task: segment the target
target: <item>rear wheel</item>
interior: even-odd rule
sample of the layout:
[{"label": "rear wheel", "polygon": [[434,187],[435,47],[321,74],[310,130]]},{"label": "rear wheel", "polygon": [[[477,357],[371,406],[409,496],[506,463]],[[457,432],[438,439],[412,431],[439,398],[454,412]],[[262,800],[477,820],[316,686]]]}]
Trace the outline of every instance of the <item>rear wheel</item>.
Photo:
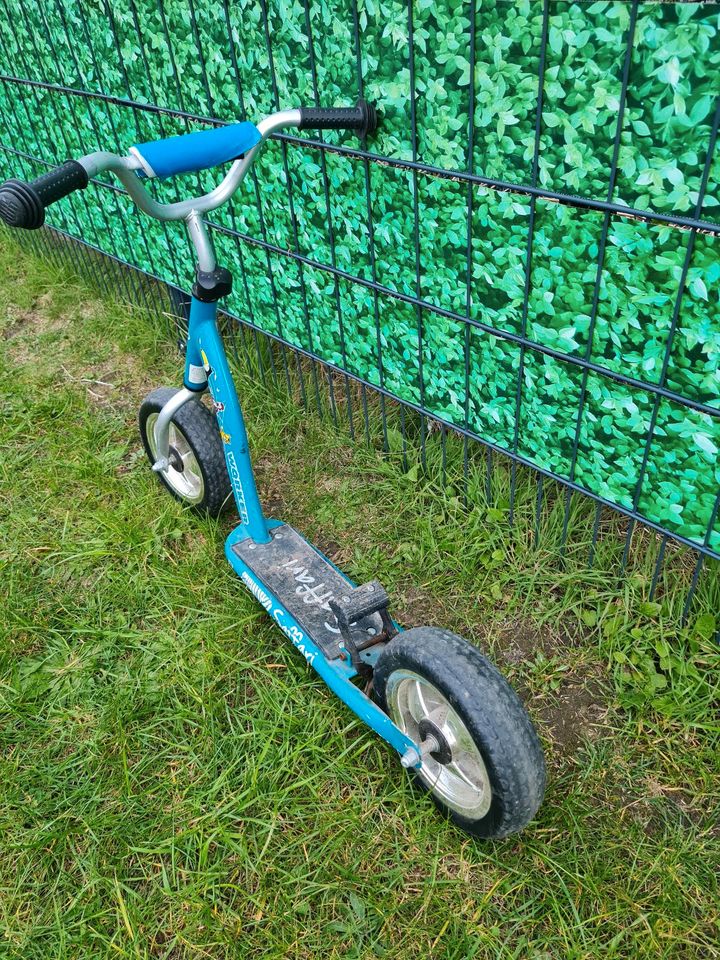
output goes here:
[{"label": "rear wheel", "polygon": [[374,673],[373,685],[378,702],[398,726],[423,749],[421,766],[413,771],[420,786],[431,793],[438,806],[462,829],[480,838],[501,838],[524,828],[535,815],[543,799],[546,775],[542,752],[537,735],[519,698],[496,668],[472,644],[445,630],[419,627],[400,633],[382,652]]},{"label": "rear wheel", "polygon": [[[157,474],[161,481],[173,496],[199,513],[217,516],[232,503],[232,491],[225,463],[223,445],[215,419],[208,409],[197,400],[189,400],[175,414],[169,426],[170,447],[167,468]],[[161,408],[178,392],[172,388],[159,388],[147,396],[141,405],[139,413],[139,427],[142,441],[151,464],[156,461],[155,427]]]}]

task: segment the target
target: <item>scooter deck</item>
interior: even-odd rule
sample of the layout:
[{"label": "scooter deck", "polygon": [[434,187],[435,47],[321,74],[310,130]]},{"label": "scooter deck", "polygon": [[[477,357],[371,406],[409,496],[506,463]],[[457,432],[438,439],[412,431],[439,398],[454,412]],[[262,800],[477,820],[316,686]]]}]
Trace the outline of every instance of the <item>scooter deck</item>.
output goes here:
[{"label": "scooter deck", "polygon": [[[284,523],[270,529],[271,540],[266,544],[258,544],[247,538],[232,545],[233,551],[283,604],[313,640],[328,660],[343,656],[340,632],[336,618],[329,606],[329,601],[341,595],[354,585],[293,528]],[[373,636],[383,630],[380,614],[372,614],[359,621],[353,629]]]}]

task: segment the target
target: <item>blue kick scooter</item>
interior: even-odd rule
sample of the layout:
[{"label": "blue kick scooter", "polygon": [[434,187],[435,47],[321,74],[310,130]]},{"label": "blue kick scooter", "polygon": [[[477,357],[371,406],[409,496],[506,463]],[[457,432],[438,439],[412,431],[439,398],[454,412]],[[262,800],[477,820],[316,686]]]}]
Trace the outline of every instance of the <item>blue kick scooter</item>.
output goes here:
[{"label": "blue kick scooter", "polygon": [[[502,837],[526,827],[542,802],[546,771],[537,735],[518,697],[494,666],[471,644],[446,630],[429,626],[402,631],[390,616],[388,595],[376,580],[357,587],[288,523],[265,518],[255,483],[243,417],[216,320],[218,300],[231,291],[231,272],[217,264],[203,216],[232,198],[270,134],[287,128],[355,130],[362,138],[376,129],[375,108],[362,100],[353,108],[305,108],[280,111],[255,124],[247,122],[133,146],[126,157],[100,151],[66,163],[30,183],[10,179],[0,187],[0,219],[10,226],[32,229],[43,226],[46,206],[89,184],[90,179],[108,170],[117,176],[139,209],[162,221],[184,220],[197,255],[182,389],[160,388],[146,396],[139,411],[140,434],[153,470],[172,495],[195,511],[216,516],[234,502],[240,521],[226,538],[225,555],[242,582],[283,633],[334,693],[398,753],[402,765],[462,829],[478,837]],[[167,204],[158,203],[146,190],[142,182],[233,163],[219,185],[207,195]],[[213,412],[199,400],[207,390],[210,394]]]}]

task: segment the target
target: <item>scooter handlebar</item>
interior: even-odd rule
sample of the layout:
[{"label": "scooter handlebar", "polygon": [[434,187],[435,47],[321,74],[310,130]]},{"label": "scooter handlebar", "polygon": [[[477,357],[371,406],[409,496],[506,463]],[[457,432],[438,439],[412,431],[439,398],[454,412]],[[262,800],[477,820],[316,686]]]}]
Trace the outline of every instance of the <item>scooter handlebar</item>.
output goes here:
[{"label": "scooter handlebar", "polygon": [[37,229],[43,225],[45,218],[45,210],[48,206],[78,189],[84,189],[88,183],[88,173],[78,161],[70,160],[29,183],[14,178],[0,185],[0,220],[10,227],[29,229]]},{"label": "scooter handlebar", "polygon": [[[161,220],[183,220],[193,213],[202,214],[219,206],[232,196],[252,163],[258,146],[270,135],[286,128],[355,130],[362,139],[377,128],[377,114],[373,105],[362,99],[353,108],[303,108],[280,111],[262,120],[256,127],[247,122],[134,146],[125,158],[102,150],[85,156],[79,161],[70,160],[28,184],[14,178],[0,185],[0,220],[12,228],[37,229],[45,222],[45,209],[51,204],[88,184],[89,178],[109,169],[117,175],[138,207],[149,215]],[[235,163],[222,182],[209,194],[169,204],[157,203],[142,187],[139,177],[146,176],[168,177],[178,173],[200,170],[236,159],[244,154],[244,161]]]}]

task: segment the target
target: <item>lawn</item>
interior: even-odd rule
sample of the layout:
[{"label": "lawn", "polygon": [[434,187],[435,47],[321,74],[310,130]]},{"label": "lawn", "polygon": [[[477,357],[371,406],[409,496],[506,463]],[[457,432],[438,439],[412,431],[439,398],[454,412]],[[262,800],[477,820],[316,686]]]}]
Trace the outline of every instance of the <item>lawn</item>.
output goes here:
[{"label": "lawn", "polygon": [[[520,691],[544,738],[550,783],[539,817],[522,835],[487,844],[467,838],[438,816],[430,800],[413,791],[395,756],[334,699],[243,590],[223,558],[222,543],[232,521],[198,520],[163,493],[140,452],[135,412],[146,391],[178,380],[180,364],[161,326],[149,314],[104,300],[66,267],[42,262],[1,235],[0,239],[3,451],[0,461],[0,591],[4,610],[0,662],[0,957],[16,958],[448,958],[720,958],[719,659],[714,636],[717,584],[702,585],[685,629],[677,621],[694,561],[673,552],[655,602],[646,601],[657,541],[638,531],[624,576],[620,577],[621,525],[604,518],[594,569],[585,564],[592,511],[573,505],[571,547],[563,561],[552,550],[565,502],[549,494],[538,548],[533,540],[534,483],[522,472],[515,525],[507,524],[507,470],[497,463],[485,502],[478,461],[471,464],[472,509],[440,486],[433,462],[439,443],[433,437],[428,466],[402,471],[396,442],[385,455],[309,413],[283,391],[240,376],[263,501],[318,543],[359,581],[377,575],[396,599],[395,614],[405,624],[446,624],[490,652]],[[450,439],[446,452],[450,472],[462,458],[460,444]],[[369,400],[370,422],[377,432],[376,402]]]}]

